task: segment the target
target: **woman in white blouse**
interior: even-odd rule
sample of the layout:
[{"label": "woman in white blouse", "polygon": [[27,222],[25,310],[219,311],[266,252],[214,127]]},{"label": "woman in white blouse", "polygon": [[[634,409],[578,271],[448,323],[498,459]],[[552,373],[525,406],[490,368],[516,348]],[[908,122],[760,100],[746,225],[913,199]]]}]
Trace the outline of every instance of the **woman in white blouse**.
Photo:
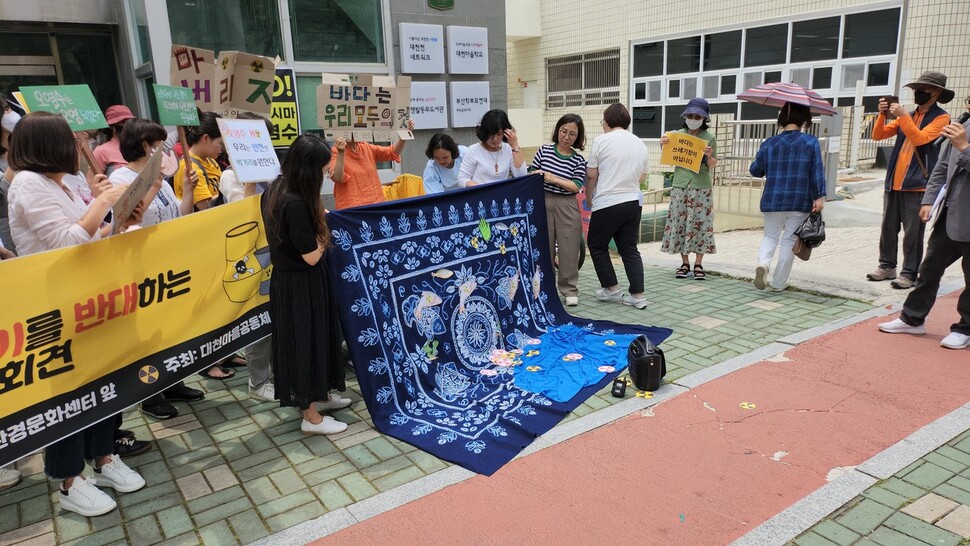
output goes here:
[{"label": "woman in white blouse", "polygon": [[519,145],[516,133],[510,123],[506,112],[499,110],[490,110],[483,117],[476,130],[476,135],[480,142],[469,147],[467,153],[463,155],[459,179],[467,186],[494,182],[527,175],[527,167]]},{"label": "woman in white blouse", "polygon": [[[11,139],[9,162],[16,173],[9,192],[9,211],[11,234],[21,256],[86,243],[110,235],[111,225],[102,226],[104,217],[126,190],[127,186],[112,186],[102,174],[94,181],[99,194],[87,206],[71,187],[63,183],[64,176],[78,171],[78,154],[73,133],[63,117],[44,112],[34,112],[23,117]],[[116,502],[96,486],[110,487],[119,492],[133,492],[145,486],[145,480],[114,455],[113,419],[107,419],[50,445],[45,450],[45,471],[50,478],[60,482],[59,504],[62,509],[90,517],[107,513],[115,509]],[[83,475],[86,453],[93,456],[91,476],[86,479]],[[125,220],[126,225],[138,221],[139,217]]]}]

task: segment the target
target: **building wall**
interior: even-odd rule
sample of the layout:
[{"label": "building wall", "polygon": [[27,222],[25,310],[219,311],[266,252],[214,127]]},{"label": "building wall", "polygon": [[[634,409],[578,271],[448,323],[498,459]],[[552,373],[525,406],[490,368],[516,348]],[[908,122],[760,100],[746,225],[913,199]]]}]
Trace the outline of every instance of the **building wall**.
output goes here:
[{"label": "building wall", "polygon": [[56,23],[118,24],[120,17],[115,0],[0,0],[0,21],[27,21]]}]

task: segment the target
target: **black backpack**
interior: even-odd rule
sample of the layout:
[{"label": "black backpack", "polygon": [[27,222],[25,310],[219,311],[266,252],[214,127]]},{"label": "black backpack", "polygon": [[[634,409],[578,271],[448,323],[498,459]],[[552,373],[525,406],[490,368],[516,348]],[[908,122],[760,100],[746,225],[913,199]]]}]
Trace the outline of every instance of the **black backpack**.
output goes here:
[{"label": "black backpack", "polygon": [[637,390],[653,392],[661,387],[663,378],[666,374],[666,364],[663,352],[643,335],[639,335],[629,346],[627,358],[629,374]]}]

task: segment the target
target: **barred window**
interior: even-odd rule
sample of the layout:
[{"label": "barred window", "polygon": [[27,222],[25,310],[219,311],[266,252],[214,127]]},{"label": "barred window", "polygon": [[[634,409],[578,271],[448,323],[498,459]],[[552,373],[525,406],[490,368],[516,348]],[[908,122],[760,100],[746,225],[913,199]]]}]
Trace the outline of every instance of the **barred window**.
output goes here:
[{"label": "barred window", "polygon": [[601,51],[546,59],[548,89],[547,96],[547,108],[571,108],[595,105],[606,105],[619,101],[619,72],[620,52],[619,48]]}]

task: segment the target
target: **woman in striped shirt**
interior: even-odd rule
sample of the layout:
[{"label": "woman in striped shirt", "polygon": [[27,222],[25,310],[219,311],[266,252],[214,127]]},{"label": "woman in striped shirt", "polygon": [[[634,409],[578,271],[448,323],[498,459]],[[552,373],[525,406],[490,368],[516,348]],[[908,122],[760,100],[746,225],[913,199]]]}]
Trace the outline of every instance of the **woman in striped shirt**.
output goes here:
[{"label": "woman in striped shirt", "polygon": [[530,171],[543,175],[547,224],[551,256],[555,257],[558,249],[558,289],[565,298],[567,307],[578,305],[578,267],[582,234],[582,222],[575,194],[583,187],[586,177],[586,159],[577,151],[585,148],[585,133],[582,118],[575,114],[566,114],[559,119],[552,135],[552,144],[546,144],[540,147],[531,164]]}]

